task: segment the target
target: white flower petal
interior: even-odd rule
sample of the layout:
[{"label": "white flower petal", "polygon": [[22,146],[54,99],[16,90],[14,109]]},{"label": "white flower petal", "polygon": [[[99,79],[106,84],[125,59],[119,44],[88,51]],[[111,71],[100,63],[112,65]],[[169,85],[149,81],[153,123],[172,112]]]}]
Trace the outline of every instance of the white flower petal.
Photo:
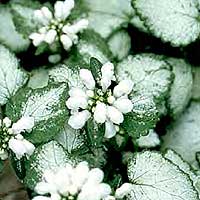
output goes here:
[{"label": "white flower petal", "polygon": [[89,90],[93,90],[95,87],[95,81],[93,76],[90,70],[86,69],[81,69],[80,72],[80,77],[82,80],[84,84]]},{"label": "white flower petal", "polygon": [[54,6],[55,14],[54,12],[55,17],[59,19],[64,20],[70,15],[71,11],[74,7],[74,0],[65,0],[67,1],[62,2],[64,1],[57,1]]},{"label": "white flower petal", "polygon": [[115,126],[112,122],[108,121],[106,121],[105,126],[105,133],[104,137],[107,138],[111,138],[116,135],[116,131],[117,133]]},{"label": "white flower petal", "polygon": [[104,174],[102,170],[98,168],[94,168],[90,170],[88,174],[88,178],[87,183],[92,184],[98,184],[102,182],[104,177]]},{"label": "white flower petal", "polygon": [[34,20],[36,20],[43,25],[48,25],[49,23],[49,19],[45,17],[42,11],[40,10],[35,10],[34,13]]},{"label": "white flower petal", "polygon": [[84,111],[78,112],[73,115],[69,118],[68,123],[72,128],[76,129],[80,129],[84,126],[86,122],[90,117],[91,115],[89,111],[85,110]]},{"label": "white flower petal", "polygon": [[8,128],[10,127],[12,123],[10,119],[7,117],[6,116],[3,120],[3,124]]},{"label": "white flower petal", "polygon": [[73,28],[73,24],[72,26],[67,24],[67,25],[64,26],[62,30],[64,34],[65,33],[73,42],[74,43],[76,44],[78,40],[78,36],[73,32],[75,32]]},{"label": "white flower petal", "polygon": [[69,191],[69,187],[72,183],[71,182],[71,178],[72,166],[68,172],[67,168],[63,168],[59,169],[59,171],[55,174],[54,183],[56,188],[58,189],[59,193],[64,194],[66,194],[67,195]]},{"label": "white flower petal", "polygon": [[44,40],[46,43],[51,44],[55,41],[57,34],[56,30],[52,29],[50,29],[46,34]]},{"label": "white flower petal", "polygon": [[36,33],[31,33],[33,34],[29,35],[29,38],[33,41],[33,45],[35,46],[39,46],[44,40],[45,35],[44,34]]},{"label": "white flower petal", "polygon": [[98,123],[104,123],[106,120],[106,110],[107,112],[106,107],[106,105],[104,103],[98,102],[97,103],[97,104],[95,108],[94,115],[94,120]]},{"label": "white flower petal", "polygon": [[66,101],[66,105],[69,109],[76,110],[79,108],[86,109],[88,105],[88,101],[87,98],[83,97],[71,97]]},{"label": "white flower petal", "polygon": [[88,163],[83,161],[84,162],[80,162],[76,167],[74,173],[75,177],[74,177],[73,181],[78,188],[80,190],[82,186],[86,180],[88,176],[89,170]]},{"label": "white flower petal", "polygon": [[49,193],[54,192],[56,191],[56,187],[55,189],[54,185],[51,184],[46,182],[40,182],[38,183],[37,184],[35,188],[34,189],[36,193],[37,191],[37,193],[42,195],[45,194]]},{"label": "white flower petal", "polygon": [[63,16],[65,20],[70,14],[72,9],[74,8],[75,4],[74,0],[65,0],[64,2],[63,9],[63,13],[64,15]]},{"label": "white flower petal", "polygon": [[33,200],[53,200],[49,197],[41,196],[37,196],[32,199]]},{"label": "white flower petal", "polygon": [[43,180],[47,182],[48,183],[53,184],[54,183],[55,175],[53,172],[54,171],[49,170],[45,170],[43,174]]},{"label": "white flower petal", "polygon": [[69,95],[72,97],[85,97],[86,98],[87,97],[86,93],[83,89],[79,88],[71,88],[69,91]]},{"label": "white flower petal", "polygon": [[104,183],[102,183],[98,185],[98,192],[100,193],[101,197],[101,199],[107,197],[111,192],[111,188],[108,184]]},{"label": "white flower petal", "polygon": [[120,98],[115,101],[113,105],[121,112],[125,114],[129,112],[131,112],[132,108],[133,110],[133,105],[131,101],[132,100],[130,100],[127,98],[122,97]]},{"label": "white flower petal", "polygon": [[112,63],[108,62],[104,64],[101,69],[102,76],[101,83],[102,88],[104,92],[105,92],[110,85],[111,85],[111,81],[114,80],[115,76],[114,78],[114,65]]},{"label": "white flower petal", "polygon": [[17,121],[17,122],[12,125],[12,129],[14,133],[14,134],[18,134],[25,131],[30,132],[34,126],[34,118],[32,117],[22,117],[22,118]]},{"label": "white flower petal", "polygon": [[53,16],[50,10],[48,10],[50,9],[46,7],[42,7],[41,10],[41,11],[43,15],[48,21],[52,20]]},{"label": "white flower petal", "polygon": [[65,32],[65,30],[67,34],[68,32],[72,34],[76,34],[81,31],[87,28],[89,24],[89,21],[86,19],[82,19],[80,20],[74,24],[70,26],[67,26],[63,27],[63,31]]},{"label": "white flower petal", "polygon": [[53,193],[55,194],[51,194],[51,200],[62,200],[62,197],[57,193]]},{"label": "white flower petal", "polygon": [[23,141],[12,138],[10,139],[8,144],[10,149],[14,152],[17,158],[20,159],[25,155],[26,151],[26,149],[23,143]]},{"label": "white flower petal", "polygon": [[27,140],[25,140],[24,138],[23,143],[25,147],[26,151],[25,153],[29,156],[31,156],[33,153],[35,149],[35,147],[32,143]]},{"label": "white flower petal", "polygon": [[133,84],[134,85],[132,81],[130,80],[125,80],[121,81],[116,87],[115,85],[114,92],[114,96],[117,97],[121,97],[121,96],[130,94],[133,88]]},{"label": "white flower petal", "polygon": [[124,183],[121,187],[116,190],[115,197],[118,198],[122,199],[123,198],[128,194],[129,194],[129,191],[130,193],[133,187],[132,184],[128,183]]},{"label": "white flower petal", "polygon": [[63,46],[66,51],[70,49],[73,44],[72,40],[65,34],[63,34],[62,36],[61,34],[60,40],[63,45]]},{"label": "white flower petal", "polygon": [[106,197],[101,200],[115,200],[115,197],[110,195]]},{"label": "white flower petal", "polygon": [[124,118],[122,113],[116,108],[112,106],[107,106],[107,115],[112,122],[116,124],[119,124],[123,122]]},{"label": "white flower petal", "polygon": [[63,12],[63,8],[64,2],[62,1],[56,1],[55,5],[54,6],[54,14],[55,18],[59,19],[63,19],[64,17],[63,18],[64,13]]}]

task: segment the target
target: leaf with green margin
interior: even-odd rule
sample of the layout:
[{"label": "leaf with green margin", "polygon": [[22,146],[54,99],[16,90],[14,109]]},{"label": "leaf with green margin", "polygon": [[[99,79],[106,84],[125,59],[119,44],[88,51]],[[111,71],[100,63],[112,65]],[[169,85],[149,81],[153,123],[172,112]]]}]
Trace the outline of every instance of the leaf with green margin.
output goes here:
[{"label": "leaf with green margin", "polygon": [[173,72],[175,76],[173,83],[171,86],[170,95],[167,102],[169,111],[169,114],[174,118],[179,117],[182,112],[184,111],[190,100],[192,95],[193,80],[192,73],[192,67],[182,59],[172,58],[166,58],[166,62],[172,66]]},{"label": "leaf with green margin", "polygon": [[63,167],[67,164],[65,163],[70,163],[72,164],[76,162],[68,155],[68,154],[63,148],[62,146],[55,141],[50,141],[52,142],[47,143],[36,148],[35,152],[34,153],[30,158],[26,166],[26,170],[27,170],[25,179],[24,180],[25,185],[29,187],[30,189],[34,189],[35,185],[39,182],[41,181],[43,174],[46,170],[51,170],[56,171],[57,168]]},{"label": "leaf with green margin", "polygon": [[193,74],[193,84],[192,95],[192,99],[194,100],[198,100],[199,102],[200,98],[200,86],[199,88],[200,82],[200,67],[194,67],[192,68]]},{"label": "leaf with green margin", "polygon": [[72,153],[76,152],[80,150],[83,150],[83,148],[86,148],[85,141],[85,136],[84,138],[85,133],[84,130],[77,130],[70,127],[67,122],[66,122],[63,128],[60,133],[56,136],[55,140],[60,144],[61,144],[66,151],[71,154]]},{"label": "leaf with green margin", "polygon": [[19,63],[17,59],[14,54],[11,53],[8,49],[1,45],[0,46],[0,105],[2,105],[6,104],[11,97],[15,95],[15,94],[18,90],[20,88],[25,84],[28,78],[28,76],[26,72],[19,68]]},{"label": "leaf with green margin", "polygon": [[63,83],[64,84],[51,84],[46,87],[33,90],[30,88],[21,89],[10,101],[6,106],[6,114],[14,123],[18,120],[23,116],[30,116],[34,117],[35,125],[31,133],[24,134],[25,138],[34,143],[39,143],[48,141],[54,137],[55,135],[59,133],[63,126],[68,116],[68,112],[66,108],[65,102],[68,97],[68,89],[67,85]]},{"label": "leaf with green margin", "polygon": [[12,13],[13,19],[13,21],[15,25],[17,31],[25,37],[23,38],[28,38],[29,35],[36,30],[38,25],[34,20],[34,12],[36,8],[40,8],[41,5],[37,2],[32,1],[32,4],[28,6],[25,5],[21,3],[17,3],[11,2],[10,5]]},{"label": "leaf with green margin", "polygon": [[168,65],[165,61],[163,56],[161,56],[153,54],[143,53],[144,54],[140,54],[133,56],[129,56],[117,65],[116,71],[117,77],[119,81],[126,79],[131,79],[133,81],[134,85],[132,93],[138,95],[153,96],[158,103],[161,104],[168,97],[170,89],[170,87],[173,81],[174,76],[172,72],[171,71],[171,66]]},{"label": "leaf with green margin", "polygon": [[129,180],[132,184],[132,189],[127,198],[129,200],[138,200],[136,199],[145,200],[149,199],[154,200],[170,200],[168,199],[175,200],[179,199],[186,200],[198,200],[198,194],[194,187],[192,182],[187,174],[186,174],[177,166],[167,159],[164,158],[160,153],[156,152],[148,151],[143,151],[145,152],[136,153],[131,161],[128,166],[128,174]]},{"label": "leaf with green margin", "polygon": [[133,105],[133,107],[132,112],[128,113],[124,116],[124,120],[122,124],[123,129],[132,137],[134,138],[138,138],[141,135],[147,135],[150,129],[154,128],[156,124],[159,119],[159,114],[155,103],[151,97],[140,96],[136,96],[132,98],[131,98]]},{"label": "leaf with green margin", "polygon": [[140,18],[145,21],[145,24],[152,33],[157,37],[161,38],[165,42],[170,42],[174,46],[184,46],[189,44],[195,41],[199,36],[200,32],[199,11],[199,7],[198,9],[199,3],[195,0],[180,0],[182,1],[169,0],[165,1],[161,0],[132,0],[132,5],[133,7],[139,15]]},{"label": "leaf with green margin", "polygon": [[136,143],[137,146],[141,148],[154,148],[158,146],[160,146],[161,142],[158,134],[152,129],[150,131],[149,129],[148,135],[145,136],[141,136],[136,140],[133,139],[133,143]]},{"label": "leaf with green margin", "polygon": [[4,45],[10,49],[14,52],[21,52],[27,50],[30,44],[30,40],[27,38],[23,38],[23,36],[19,33],[17,32],[12,18],[11,9],[6,5],[0,4],[0,22],[1,26],[0,31],[0,43]]},{"label": "leaf with green margin", "polygon": [[103,65],[99,60],[93,57],[91,57],[90,60],[90,68],[93,75],[96,81],[97,79],[97,81],[100,80],[101,80],[101,68]]},{"label": "leaf with green margin", "polygon": [[33,70],[30,72],[30,76],[27,86],[33,89],[42,88],[47,86],[48,85],[49,77],[48,70],[50,70],[46,67],[44,66]]},{"label": "leaf with green margin", "polygon": [[185,110],[185,111],[177,120],[172,123],[171,123],[169,127],[167,127],[167,132],[165,136],[163,136],[163,140],[162,149],[164,150],[169,148],[172,149],[182,156],[184,160],[185,160],[195,168],[199,169],[196,159],[196,152],[198,152],[200,148],[200,131],[199,127],[200,117],[199,112],[200,114],[200,103],[198,102],[192,102],[189,108]]},{"label": "leaf with green margin", "polygon": [[193,182],[194,187],[195,187],[199,194],[200,196],[200,188],[198,186],[200,179],[198,175],[197,175],[195,171],[190,164],[183,160],[183,158],[177,153],[173,150],[169,149],[164,153],[164,157],[169,160],[174,164],[179,167],[182,171],[189,175],[190,178]]},{"label": "leaf with green margin", "polygon": [[74,87],[78,87],[82,88],[83,86],[83,84],[80,78],[79,73],[80,68],[79,65],[72,65],[75,67],[71,67],[71,65],[67,65],[63,64],[64,65],[58,65],[53,68],[49,70],[49,76],[50,82],[61,83],[63,82],[68,84],[69,88]]},{"label": "leaf with green margin", "polygon": [[112,0],[106,1],[108,0],[83,0],[88,11],[89,27],[99,33],[103,38],[107,38],[115,31],[123,26],[127,26],[127,25],[131,20],[134,14],[133,8],[131,6],[131,1],[129,0]]},{"label": "leaf with green margin", "polygon": [[128,31],[122,30],[120,30],[115,32],[109,37],[108,44],[109,46],[111,51],[117,60],[119,61],[128,56],[129,52],[131,48],[131,38],[127,32]]},{"label": "leaf with green margin", "polygon": [[78,41],[77,48],[78,52],[82,57],[85,63],[89,63],[91,57],[95,57],[97,59],[102,63],[112,60],[113,56],[110,50],[108,45],[104,39],[97,33],[91,30],[88,29],[84,31],[80,36],[79,43]]}]

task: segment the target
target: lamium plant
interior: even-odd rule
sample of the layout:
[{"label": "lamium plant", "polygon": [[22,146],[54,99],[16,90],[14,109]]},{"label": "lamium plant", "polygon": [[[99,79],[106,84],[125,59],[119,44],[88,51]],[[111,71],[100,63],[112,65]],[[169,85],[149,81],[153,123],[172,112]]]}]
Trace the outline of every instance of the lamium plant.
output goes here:
[{"label": "lamium plant", "polygon": [[[0,159],[0,178],[9,163],[18,179],[24,187],[28,198],[34,200],[200,200],[200,195],[200,94],[199,84],[200,80],[199,66],[200,6],[200,0],[109,0],[72,0],[54,1],[32,0],[5,0],[0,5]],[[0,183],[0,199],[5,196],[1,188],[2,179]]]}]

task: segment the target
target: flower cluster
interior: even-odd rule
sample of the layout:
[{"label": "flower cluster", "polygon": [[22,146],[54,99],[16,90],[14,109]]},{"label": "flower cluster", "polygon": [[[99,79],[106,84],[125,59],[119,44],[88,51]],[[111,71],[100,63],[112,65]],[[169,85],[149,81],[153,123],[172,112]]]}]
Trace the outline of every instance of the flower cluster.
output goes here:
[{"label": "flower cluster", "polygon": [[[102,183],[104,176],[103,171],[98,168],[94,168],[90,170],[87,162],[81,162],[75,167],[68,163],[64,168],[61,168],[57,171],[55,173],[51,171],[45,171],[43,177],[43,181],[38,183],[35,188],[36,192],[41,195],[41,196],[37,196],[32,199],[35,200],[104,200],[115,199],[110,196],[111,190],[110,186],[106,183]],[[49,196],[43,196],[44,194]]]},{"label": "flower cluster", "polygon": [[133,82],[130,80],[124,80],[120,82],[112,89],[112,82],[115,81],[116,83],[116,78],[114,75],[114,66],[111,62],[107,62],[102,66],[101,71],[101,80],[95,80],[91,72],[87,69],[80,69],[80,77],[83,83],[84,87],[82,88],[71,88],[69,92],[70,97],[66,102],[67,107],[71,110],[72,117],[70,116],[68,123],[72,128],[77,129],[81,129],[89,118],[93,117],[94,121],[101,124],[105,123],[105,137],[110,138],[114,136],[119,129],[119,125],[123,122],[124,118],[123,114],[125,114],[132,111],[133,105],[131,101],[128,96],[132,90],[133,86]]},{"label": "flower cluster", "polygon": [[65,0],[64,2],[60,1],[57,1],[54,6],[54,13],[51,12],[47,7],[43,7],[39,10],[34,11],[34,18],[41,26],[38,31],[38,32],[33,33],[28,37],[33,40],[33,45],[35,46],[39,46],[42,42],[46,42],[47,44],[51,44],[55,42],[56,40],[61,42],[65,50],[69,50],[70,49],[72,45],[77,43],[78,39],[77,33],[87,28],[88,24],[88,20],[86,19],[82,19],[72,24],[67,21],[68,16],[70,15],[71,11],[74,7],[74,0]]},{"label": "flower cluster", "polygon": [[12,124],[11,120],[7,117],[2,120],[0,120],[0,158],[3,160],[7,159],[8,155],[8,149],[12,150],[15,154],[18,159],[19,159],[26,154],[29,156],[33,153],[35,149],[34,145],[25,139],[23,137],[20,133],[24,132],[25,131],[30,132],[32,129],[34,125],[34,119],[31,117],[23,117],[15,123]]}]

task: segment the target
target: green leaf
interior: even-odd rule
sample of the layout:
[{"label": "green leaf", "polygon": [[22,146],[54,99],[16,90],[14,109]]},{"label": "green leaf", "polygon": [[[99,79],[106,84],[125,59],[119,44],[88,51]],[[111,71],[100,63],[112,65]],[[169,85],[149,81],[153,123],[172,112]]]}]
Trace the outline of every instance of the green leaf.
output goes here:
[{"label": "green leaf", "polygon": [[[150,131],[149,129],[148,135],[144,136],[140,136],[136,141],[136,144],[141,148],[154,148],[160,145],[161,141],[160,142],[159,136],[152,128]],[[135,141],[136,140],[132,141],[135,142]]]},{"label": "green leaf", "polygon": [[66,122],[60,133],[56,136],[56,141],[63,146],[63,147],[67,152],[71,154],[72,153],[76,152],[85,148],[85,136],[84,138],[85,132],[82,130],[77,130],[70,127],[67,122]]},{"label": "green leaf", "polygon": [[46,67],[40,67],[42,68],[35,69],[30,72],[30,77],[28,83],[28,87],[32,88],[33,89],[42,88],[47,86],[48,84],[49,77],[48,70]]},{"label": "green leaf", "polygon": [[200,100],[200,86],[199,88],[200,82],[200,68],[198,67],[193,67],[193,86],[192,95],[192,99],[196,100]]},{"label": "green leaf", "polygon": [[116,59],[118,60],[122,60],[123,58],[127,57],[131,48],[131,39],[128,33],[124,30],[120,30],[112,34],[108,41],[109,46],[111,51]]},{"label": "green leaf", "polygon": [[4,163],[1,159],[0,161],[0,175],[2,172],[4,167]]},{"label": "green leaf", "polygon": [[91,28],[100,34],[103,38],[107,38],[111,33],[123,26],[125,26],[129,23],[132,18],[133,14],[133,10],[131,6],[131,1],[129,0],[109,0],[111,1],[103,0],[83,0],[89,11],[88,17],[89,19],[89,27]]},{"label": "green leaf", "polygon": [[43,174],[46,170],[55,170],[66,165],[66,163],[72,163],[75,161],[72,161],[70,157],[60,144],[59,145],[56,141],[52,141],[50,142],[45,144],[38,147],[30,158],[29,162],[26,166],[26,170],[27,170],[26,176],[24,180],[24,183],[31,189],[33,189],[37,183],[41,181]]},{"label": "green leaf", "polygon": [[197,168],[198,165],[196,161],[196,152],[198,152],[200,148],[200,131],[199,127],[200,115],[199,116],[200,110],[200,103],[198,103],[192,102],[189,108],[185,111],[183,115],[178,118],[175,122],[170,125],[167,130],[167,134],[163,137],[163,142],[162,149],[168,149],[168,148],[172,149],[182,156],[184,160],[185,160],[190,163],[193,167]]},{"label": "green leaf", "polygon": [[88,162],[90,167],[93,168],[102,168],[106,165],[107,161],[107,155],[104,148],[96,148],[98,147],[94,148],[93,147],[92,151],[90,150],[87,152],[78,152],[78,153],[73,156],[75,156],[79,159],[83,161],[87,161]]},{"label": "green leaf", "polygon": [[140,136],[141,135],[147,135],[150,129],[154,128],[158,120],[159,120],[158,111],[154,102],[150,97],[138,96],[136,96],[131,99],[133,104],[133,108],[132,112],[129,113],[124,116],[124,121],[122,125],[122,126],[126,131],[126,132],[134,138],[136,138]]},{"label": "green leaf", "polygon": [[93,119],[89,119],[87,122],[85,132],[86,130],[87,141],[89,146],[93,147],[97,147],[102,146],[102,142],[105,134],[105,124],[97,124]]},{"label": "green leaf", "polygon": [[19,64],[17,58],[7,49],[4,46],[0,45],[0,105],[2,105],[6,104],[11,97],[17,92],[20,87],[21,87],[26,83],[27,79],[28,78],[26,73],[19,68]]},{"label": "green leaf", "polygon": [[132,160],[129,164],[128,169],[128,175],[129,179],[132,184],[132,190],[127,198],[127,199],[132,200],[145,200],[149,199],[154,200],[176,200],[180,199],[185,200],[198,200],[198,194],[193,185],[193,184],[188,175],[183,172],[179,167],[175,165],[167,159],[164,158],[160,153],[147,151],[140,153],[136,153]]},{"label": "green leaf", "polygon": [[17,177],[21,180],[23,180],[26,174],[25,165],[25,159],[24,157],[20,159],[19,160],[13,152],[11,152],[10,160],[11,162],[12,167],[14,170]]},{"label": "green leaf", "polygon": [[49,45],[47,43],[43,42],[41,42],[43,43],[39,45],[36,50],[35,55],[37,56],[49,50]]},{"label": "green leaf", "polygon": [[85,63],[90,63],[90,59],[91,57],[95,57],[97,59],[102,63],[112,60],[112,56],[113,57],[108,45],[104,39],[97,33],[93,31],[88,29],[89,30],[84,31],[83,34],[80,35],[80,39],[77,45],[77,48],[79,53],[82,57]]},{"label": "green leaf", "polygon": [[128,78],[132,80],[134,84],[132,95],[151,96],[157,100],[159,105],[165,100],[169,93],[170,87],[173,80],[173,75],[171,71],[170,66],[165,62],[163,57],[152,54],[138,54],[140,55],[133,56],[129,56],[117,65],[117,67],[116,71],[118,80],[120,81]]},{"label": "green leaf", "polygon": [[90,68],[92,73],[96,80],[100,80],[101,78],[101,71],[102,63],[100,61],[93,57],[91,57],[90,60]]},{"label": "green leaf", "polygon": [[9,7],[2,4],[0,4],[0,22],[1,26],[0,31],[0,43],[3,44],[15,52],[19,52],[27,50],[30,44],[30,42],[28,38],[24,39],[22,35],[16,31],[16,28],[13,22],[13,20],[10,8]]},{"label": "green leaf", "polygon": [[11,100],[6,107],[6,115],[14,122],[18,120],[23,116],[30,116],[34,117],[35,125],[31,133],[23,134],[27,139],[34,143],[39,143],[47,141],[53,138],[57,134],[59,133],[66,121],[68,114],[65,104],[67,98],[68,92],[68,87],[64,84],[52,85],[48,85],[47,87],[33,90],[29,88],[21,89]]},{"label": "green leaf", "polygon": [[194,170],[187,162],[183,160],[181,156],[174,151],[170,149],[169,149],[165,152],[164,157],[169,160],[174,164],[180,168],[184,173],[188,174],[190,178],[193,182],[193,184],[198,192],[200,196],[200,191],[198,187],[199,182],[199,178],[197,174],[196,174]]},{"label": "green leaf", "polygon": [[198,5],[197,1],[191,0],[186,0],[178,1],[170,0],[166,1],[160,0],[132,0],[132,4],[134,8],[141,18],[141,19],[145,21],[145,25],[147,25],[148,29],[157,37],[161,38],[165,42],[169,42],[175,46],[180,46],[187,45],[194,41],[199,37],[200,31],[200,26]]},{"label": "green leaf", "polygon": [[190,99],[191,99],[192,93],[193,82],[192,71],[191,65],[187,64],[183,59],[169,58],[167,58],[166,61],[172,66],[173,72],[175,76],[174,80],[172,86],[171,84],[170,96],[168,100],[168,106],[170,115],[175,118],[176,117],[180,116],[180,115],[184,110],[188,104]]},{"label": "green leaf", "polygon": [[[63,82],[68,84],[69,88],[74,87],[83,87],[83,84],[80,78],[79,73],[80,68],[78,64],[78,66],[72,65],[72,66],[62,64],[64,65],[59,65],[49,70],[49,78],[51,82],[60,83],[62,83]],[[73,66],[75,67],[72,67]]]},{"label": "green leaf", "polygon": [[[13,21],[15,25],[17,31],[21,34],[26,38],[28,38],[29,35],[36,30],[37,26],[37,24],[34,20],[34,12],[36,8],[40,8],[40,4],[38,2],[32,1],[32,4],[27,6],[23,3],[19,3],[11,2],[10,5],[13,17]],[[31,2],[29,0],[27,1]]]}]

